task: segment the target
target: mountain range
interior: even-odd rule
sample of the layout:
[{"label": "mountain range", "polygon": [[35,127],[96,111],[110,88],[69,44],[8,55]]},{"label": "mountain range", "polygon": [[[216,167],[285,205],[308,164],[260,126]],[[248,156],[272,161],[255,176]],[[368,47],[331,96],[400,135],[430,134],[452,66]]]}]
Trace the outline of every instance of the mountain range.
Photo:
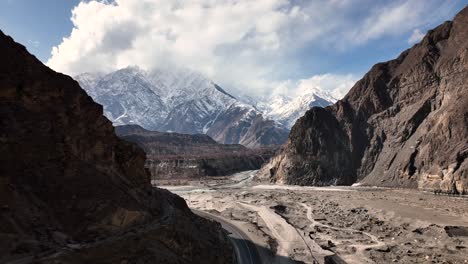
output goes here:
[{"label": "mountain range", "polygon": [[74,77],[93,99],[104,106],[104,114],[116,125],[123,125],[136,124],[153,131],[172,132],[191,134],[207,134],[218,142],[228,144],[240,144],[250,147],[257,147],[271,145],[280,145],[285,142],[290,128],[296,120],[300,116],[312,106],[326,106],[337,101],[321,89],[313,89],[309,92],[294,98],[285,96],[277,96],[265,99],[252,98],[248,101],[239,99],[224,90],[218,85],[201,74],[191,70],[172,67],[155,69],[147,71],[133,65],[107,74],[95,73],[84,73]]}]

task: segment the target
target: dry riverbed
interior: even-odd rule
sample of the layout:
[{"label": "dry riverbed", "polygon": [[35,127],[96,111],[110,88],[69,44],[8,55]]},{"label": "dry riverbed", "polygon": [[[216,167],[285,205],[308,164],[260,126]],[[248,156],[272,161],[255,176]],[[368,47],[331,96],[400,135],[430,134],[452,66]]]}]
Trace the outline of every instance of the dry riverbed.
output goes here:
[{"label": "dry riverbed", "polygon": [[460,197],[439,196],[414,190],[401,190],[352,187],[328,188],[264,185],[257,185],[250,180],[253,173],[235,175],[235,181],[210,181],[194,183],[190,186],[167,187],[185,198],[190,207],[216,214],[230,221],[245,232],[259,247],[271,255],[268,263],[293,263],[297,261],[308,263],[324,263],[324,256],[336,254],[348,263],[468,263],[468,199]]}]

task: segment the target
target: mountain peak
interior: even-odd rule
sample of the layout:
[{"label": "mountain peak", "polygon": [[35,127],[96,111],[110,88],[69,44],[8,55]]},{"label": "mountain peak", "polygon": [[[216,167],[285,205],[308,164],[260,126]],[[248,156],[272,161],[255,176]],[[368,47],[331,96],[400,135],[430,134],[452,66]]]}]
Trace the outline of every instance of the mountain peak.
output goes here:
[{"label": "mountain peak", "polygon": [[130,65],[126,67],[118,70],[115,72],[124,72],[130,74],[147,74],[147,71],[140,67],[136,65]]},{"label": "mountain peak", "polygon": [[306,111],[315,106],[324,107],[332,104],[337,101],[336,99],[327,92],[317,87],[313,87],[301,91],[294,96],[290,96],[285,94],[277,94],[273,95],[267,99],[268,103],[264,103],[259,106],[265,113],[266,117],[276,120],[283,125],[289,128],[293,126],[297,119],[303,115]]},{"label": "mountain peak", "polygon": [[[241,102],[212,81],[198,72],[183,68],[157,68],[147,71],[135,66],[130,66],[101,76],[95,75],[78,75],[77,79],[88,93],[98,102],[104,106],[104,113],[116,125],[137,124],[146,129],[161,131],[169,131],[192,134],[206,133],[222,143],[244,143],[250,146],[259,146],[260,142],[267,142],[277,144],[283,144],[288,132],[288,130],[280,126],[273,126],[273,130],[277,130],[275,139],[261,139],[263,135],[249,130],[257,122],[255,129],[262,129],[263,125],[270,126],[270,120],[263,119],[262,113],[252,106]],[[257,135],[249,138],[248,143],[243,141],[247,135]]]}]

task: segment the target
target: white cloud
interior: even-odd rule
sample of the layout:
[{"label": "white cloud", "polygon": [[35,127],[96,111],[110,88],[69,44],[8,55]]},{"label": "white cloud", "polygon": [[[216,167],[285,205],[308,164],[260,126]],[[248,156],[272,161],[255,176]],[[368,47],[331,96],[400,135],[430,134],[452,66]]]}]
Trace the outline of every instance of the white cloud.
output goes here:
[{"label": "white cloud", "polygon": [[[397,0],[395,1],[388,1],[383,5],[368,5],[367,7],[369,10],[366,16],[360,21],[356,23],[352,23],[350,28],[337,38],[332,39],[336,42],[338,48],[343,50],[350,46],[363,44],[369,41],[378,39],[387,36],[396,36],[404,34],[417,27],[432,25],[433,21],[438,21],[445,17],[446,20],[448,14],[454,7],[455,1],[419,0]],[[339,42],[339,38],[346,40]]]},{"label": "white cloud", "polygon": [[408,40],[408,44],[414,44],[422,40],[425,35],[425,34],[420,31],[419,29],[415,29],[411,35]]},{"label": "white cloud", "polygon": [[178,64],[199,70],[211,76],[224,76],[228,78],[232,73],[241,74],[239,66],[255,75],[265,73],[269,70],[256,59],[260,56],[271,57],[279,56],[282,50],[283,40],[280,36],[282,28],[290,20],[288,2],[283,0],[251,1],[227,1],[223,5],[216,1],[194,1],[122,0],[117,0],[115,4],[108,4],[94,1],[80,3],[73,11],[72,19],[74,26],[72,33],[58,46],[53,48],[51,57],[47,64],[57,70],[72,74],[90,71],[106,71],[135,64],[145,68],[167,64]]},{"label": "white cloud", "polygon": [[446,3],[435,0],[378,1],[368,0],[332,0],[310,1],[282,0],[195,0],[188,1],[178,0],[116,0],[112,1],[90,1],[82,2],[72,10],[72,20],[74,27],[70,35],[64,38],[62,43],[52,49],[52,55],[47,64],[54,69],[71,75],[96,71],[104,72],[132,65],[149,68],[174,64],[198,70],[222,85],[248,89],[250,93],[263,93],[282,85],[288,73],[300,69],[302,75],[309,74],[291,54],[306,46],[315,45],[332,50],[343,50],[388,35],[406,34],[411,30],[428,22],[432,10],[442,13],[449,8]]}]

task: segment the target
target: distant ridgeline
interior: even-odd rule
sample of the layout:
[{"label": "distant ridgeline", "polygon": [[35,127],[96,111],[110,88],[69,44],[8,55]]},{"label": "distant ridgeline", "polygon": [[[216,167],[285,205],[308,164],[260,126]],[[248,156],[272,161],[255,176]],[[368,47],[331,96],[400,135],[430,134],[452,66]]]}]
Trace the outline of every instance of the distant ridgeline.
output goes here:
[{"label": "distant ridgeline", "polygon": [[145,150],[147,156],[146,167],[151,173],[153,180],[160,179],[167,179],[196,178],[206,176],[218,176],[229,175],[233,173],[241,171],[258,169],[273,155],[276,148],[268,147],[253,149],[249,149],[239,144],[219,144],[207,135],[199,134],[194,135],[175,133],[166,133],[146,130],[140,126],[134,125],[127,125],[125,126],[117,126],[115,129],[117,135],[125,140],[133,142],[139,145]]}]

